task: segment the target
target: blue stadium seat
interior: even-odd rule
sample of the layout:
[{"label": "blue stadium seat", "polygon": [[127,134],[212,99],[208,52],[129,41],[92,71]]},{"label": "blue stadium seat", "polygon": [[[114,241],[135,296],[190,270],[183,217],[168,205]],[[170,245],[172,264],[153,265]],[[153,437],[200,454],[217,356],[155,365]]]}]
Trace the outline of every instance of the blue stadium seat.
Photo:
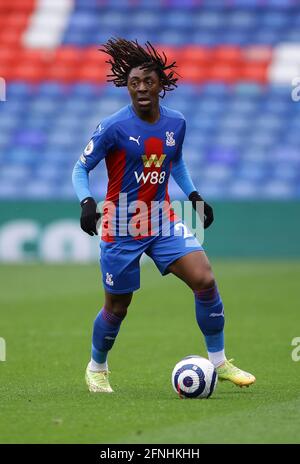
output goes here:
[{"label": "blue stadium seat", "polygon": [[24,82],[20,81],[14,81],[7,84],[7,98],[8,100],[15,99],[19,99],[24,100],[30,98],[31,98],[34,93],[34,86]]},{"label": "blue stadium seat", "polygon": [[68,92],[68,86],[63,85],[57,82],[45,81],[45,82],[40,83],[38,91],[40,95],[46,96],[48,97],[60,99],[65,96]]},{"label": "blue stadium seat", "polygon": [[71,92],[72,98],[76,98],[79,97],[87,99],[93,99],[97,96],[99,97],[103,91],[103,87],[101,85],[101,87],[95,84],[85,83],[80,83],[75,83],[71,88]]},{"label": "blue stadium seat", "polygon": [[[300,104],[291,101],[291,86],[285,86],[247,82],[228,85],[216,82],[194,85],[180,81],[178,88],[168,94],[161,103],[183,112],[187,122],[187,130],[184,148],[185,158],[200,189],[213,198],[300,198]],[[0,104],[0,198],[16,198],[22,194],[27,198],[74,198],[71,177],[72,168],[100,121],[129,102],[127,88],[117,88],[113,85],[96,85],[83,82],[64,84],[54,81],[31,84],[16,80],[7,85],[7,102]],[[111,36],[123,36],[127,38],[180,47],[187,44],[203,45],[210,47],[217,45],[276,45],[282,42],[300,43],[300,13],[293,0],[234,0],[225,2],[221,0],[203,0],[199,3],[194,0],[140,0],[135,2],[131,0],[76,0],[62,39],[62,43],[83,47],[104,43]],[[104,194],[106,175],[102,164],[91,176],[91,188]]]},{"label": "blue stadium seat", "polygon": [[243,29],[252,28],[257,24],[259,16],[262,13],[257,13],[254,11],[248,10],[236,10],[232,11],[226,15],[225,24],[226,28],[235,29]]}]

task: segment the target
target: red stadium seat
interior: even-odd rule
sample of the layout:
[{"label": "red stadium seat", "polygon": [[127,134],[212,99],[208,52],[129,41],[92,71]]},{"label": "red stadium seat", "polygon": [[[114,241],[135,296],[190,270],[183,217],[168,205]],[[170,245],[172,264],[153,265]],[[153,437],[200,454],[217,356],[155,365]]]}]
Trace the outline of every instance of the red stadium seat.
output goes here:
[{"label": "red stadium seat", "polygon": [[17,54],[18,56],[18,60],[22,62],[49,62],[52,58],[53,60],[52,53],[53,52],[46,50],[33,48],[35,49],[27,48],[20,48]]},{"label": "red stadium seat", "polygon": [[85,81],[98,84],[102,84],[106,82],[107,78],[107,74],[109,74],[109,68],[106,64],[106,66],[86,66],[86,65],[80,67],[77,75],[77,79],[80,81]]},{"label": "red stadium seat", "polygon": [[233,63],[237,63],[241,61],[242,57],[242,51],[240,47],[239,46],[225,45],[221,45],[216,47],[212,50],[212,55],[213,59],[216,63],[216,65],[219,61]]},{"label": "red stadium seat", "polygon": [[13,75],[13,67],[7,62],[0,62],[0,74],[1,78],[3,78],[7,81],[11,80],[11,79]]},{"label": "red stadium seat", "polygon": [[15,55],[15,71],[18,76],[22,77],[22,72],[26,76],[25,80],[36,82],[40,80],[41,76],[45,76],[51,59],[51,52],[46,50],[30,49],[22,48],[17,51]]},{"label": "red stadium seat", "polygon": [[6,17],[8,16],[0,11],[0,30],[1,32],[4,27],[5,27],[6,23]]},{"label": "red stadium seat", "polygon": [[77,71],[78,67],[75,65],[70,65],[72,64],[67,65],[64,63],[59,63],[53,62],[51,66],[49,68],[47,74],[47,79],[52,80],[58,81],[66,83],[71,83],[77,80]]},{"label": "red stadium seat", "polygon": [[155,47],[157,47],[159,53],[163,56],[163,52],[164,52],[167,58],[168,63],[170,63],[174,61],[178,61],[180,57],[180,53],[178,49],[178,48],[165,45],[155,45]]},{"label": "red stadium seat", "polygon": [[84,53],[79,47],[69,46],[62,46],[64,47],[57,48],[54,55],[54,59],[56,63],[66,63],[67,66],[70,63],[77,63],[82,62],[83,57]]},{"label": "red stadium seat", "polygon": [[252,62],[254,63],[248,62],[242,66],[241,71],[240,79],[244,81],[252,81],[264,84],[268,82],[268,63]]},{"label": "red stadium seat", "polygon": [[12,4],[12,9],[15,13],[16,11],[20,12],[21,11],[29,13],[34,10],[34,9],[36,6],[36,0],[14,0],[10,3]]},{"label": "red stadium seat", "polygon": [[[110,58],[105,54],[97,50],[98,46],[92,46],[94,47],[89,47],[85,49],[84,49],[81,60],[80,67],[84,67],[94,69],[92,68],[100,69],[98,68],[103,69],[103,68],[108,69],[108,64],[104,62]],[[92,77],[92,81],[97,83],[97,78],[96,81]],[[90,71],[86,71],[86,75],[88,75]],[[93,74],[93,71],[91,71],[91,74]]]},{"label": "red stadium seat", "polygon": [[109,59],[108,55],[98,50],[99,46],[95,45],[96,46],[86,47],[83,51],[83,62],[93,62],[96,64],[103,63],[107,60]]},{"label": "red stadium seat", "polygon": [[182,73],[185,73],[185,69],[188,68],[194,69],[192,68],[197,68],[199,73],[201,70],[201,76],[202,74],[202,69],[206,70],[206,74],[211,65],[211,63],[209,60],[203,61],[197,61],[186,58],[187,59],[181,60],[178,63],[178,70],[177,70],[180,75],[182,75]]},{"label": "red stadium seat", "polygon": [[6,27],[0,31],[0,40],[1,46],[8,46],[13,48],[19,46],[20,41],[22,33],[22,30],[15,29],[10,27],[8,28]]},{"label": "red stadium seat", "polygon": [[4,16],[3,17],[10,13],[13,9],[13,3],[6,0],[0,0],[0,15]]},{"label": "red stadium seat", "polygon": [[236,82],[238,79],[239,73],[239,69],[236,65],[230,64],[226,62],[219,62],[212,65],[209,72],[210,80],[215,81],[222,82],[230,84]]},{"label": "red stadium seat", "polygon": [[29,19],[29,15],[24,12],[13,12],[5,16],[5,20],[6,19],[5,23],[7,27],[8,28],[12,28],[16,29],[21,30],[23,31],[26,27]]},{"label": "red stadium seat", "polygon": [[1,49],[0,47],[0,63],[2,63],[8,61],[13,61],[14,59],[14,54],[10,48],[6,47],[2,47]]},{"label": "red stadium seat", "polygon": [[2,73],[0,73],[0,77],[5,77],[7,80],[11,74],[11,71],[14,66],[15,63],[14,62],[11,58],[1,56],[1,51],[0,54],[0,61]]},{"label": "red stadium seat", "polygon": [[209,61],[211,58],[211,50],[209,47],[199,46],[185,46],[180,49],[180,59],[183,61],[187,61],[195,64]]},{"label": "red stadium seat", "polygon": [[185,81],[193,83],[201,83],[207,81],[209,77],[209,68],[206,66],[199,66],[192,64],[186,64],[186,65],[180,68],[179,73]]},{"label": "red stadium seat", "polygon": [[264,62],[266,63],[271,61],[273,53],[273,48],[267,45],[251,45],[244,48],[243,49],[243,56],[244,60],[250,61],[257,61]]},{"label": "red stadium seat", "polygon": [[196,53],[192,53],[190,49],[186,54],[185,50],[183,53],[179,54],[179,59],[177,60],[178,70],[179,74],[182,74],[184,68],[188,66],[202,68],[208,68],[210,65],[210,57],[209,53],[200,53],[199,55]]},{"label": "red stadium seat", "polygon": [[40,64],[33,63],[27,62],[29,63],[22,63],[16,66],[12,70],[12,80],[21,80],[26,81],[32,83],[37,83],[45,79],[47,71],[46,67]]}]

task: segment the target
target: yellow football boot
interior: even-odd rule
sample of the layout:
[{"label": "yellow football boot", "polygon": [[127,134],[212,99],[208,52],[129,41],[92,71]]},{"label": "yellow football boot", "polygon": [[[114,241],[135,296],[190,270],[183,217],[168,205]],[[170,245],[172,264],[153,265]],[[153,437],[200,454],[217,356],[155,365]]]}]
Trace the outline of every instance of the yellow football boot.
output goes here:
[{"label": "yellow football boot", "polygon": [[251,374],[240,369],[232,364],[233,359],[229,360],[226,360],[224,364],[216,368],[218,375],[218,379],[221,381],[230,381],[236,385],[241,386],[239,387],[247,386],[247,387],[255,382],[256,378]]},{"label": "yellow football boot", "polygon": [[91,371],[87,366],[85,377],[85,380],[87,385],[90,392],[101,393],[99,392],[108,393],[112,393],[113,391],[109,383],[108,377],[109,373],[109,371],[105,371],[95,372]]}]

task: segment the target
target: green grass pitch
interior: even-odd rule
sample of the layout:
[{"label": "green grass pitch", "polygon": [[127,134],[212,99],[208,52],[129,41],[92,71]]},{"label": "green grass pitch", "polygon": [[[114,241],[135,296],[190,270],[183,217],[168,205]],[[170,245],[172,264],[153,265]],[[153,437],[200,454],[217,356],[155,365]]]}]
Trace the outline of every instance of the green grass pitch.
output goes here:
[{"label": "green grass pitch", "polygon": [[109,395],[94,395],[87,392],[84,380],[84,371],[89,358],[92,322],[103,301],[100,274],[96,265],[52,265],[0,266],[1,296],[0,336],[6,340],[7,360],[0,363],[0,443],[7,443],[200,443],[300,443],[300,363],[292,360],[292,339],[300,336],[299,301],[300,263],[295,261],[211,261],[225,305],[227,356],[235,358],[236,364],[256,375],[257,381],[253,387],[241,389],[229,383],[218,384],[215,392],[209,400],[180,400],[171,387],[170,376],[175,363],[185,356],[198,353],[206,356],[203,340],[196,324],[192,292],[174,276],[161,277],[151,262],[142,268],[141,290],[135,293],[132,304],[110,357],[111,383],[116,393]]}]

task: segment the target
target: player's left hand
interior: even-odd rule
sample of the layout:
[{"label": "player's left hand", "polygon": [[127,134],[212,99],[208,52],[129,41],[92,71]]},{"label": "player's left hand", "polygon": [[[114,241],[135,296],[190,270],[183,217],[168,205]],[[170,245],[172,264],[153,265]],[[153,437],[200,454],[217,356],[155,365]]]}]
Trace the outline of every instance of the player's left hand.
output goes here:
[{"label": "player's left hand", "polygon": [[92,197],[88,197],[81,201],[82,212],[80,220],[80,224],[83,231],[87,233],[91,236],[98,235],[97,227],[97,223],[101,216],[99,212],[97,212],[97,204]]},{"label": "player's left hand", "polygon": [[[189,196],[189,199],[192,203],[192,205],[195,210],[199,214],[201,221],[205,223],[204,224],[204,229],[208,228],[212,223],[214,220],[213,209],[209,204],[205,202],[199,193],[197,191],[193,191]],[[197,202],[201,202],[200,201],[204,202],[204,222],[203,220],[200,213],[199,208],[197,210]]]}]

